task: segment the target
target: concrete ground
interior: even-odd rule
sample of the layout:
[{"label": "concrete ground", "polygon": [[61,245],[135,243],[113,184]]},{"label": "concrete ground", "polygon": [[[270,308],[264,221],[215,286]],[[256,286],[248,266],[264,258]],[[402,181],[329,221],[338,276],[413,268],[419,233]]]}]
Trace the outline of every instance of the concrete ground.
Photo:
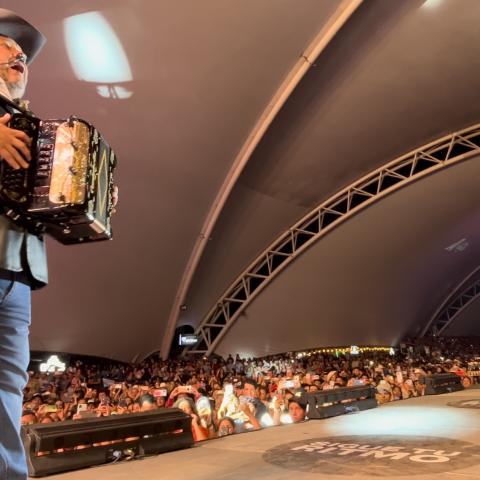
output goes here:
[{"label": "concrete ground", "polygon": [[188,480],[285,479],[306,480],[344,480],[352,477],[356,480],[376,478],[393,478],[403,480],[414,476],[416,480],[480,480],[480,390],[475,388],[451,394],[418,398],[393,403],[368,411],[322,420],[312,420],[303,424],[289,425],[203,442],[190,449],[162,454],[154,457],[87,469],[48,477],[52,480],[159,480],[163,479]]}]

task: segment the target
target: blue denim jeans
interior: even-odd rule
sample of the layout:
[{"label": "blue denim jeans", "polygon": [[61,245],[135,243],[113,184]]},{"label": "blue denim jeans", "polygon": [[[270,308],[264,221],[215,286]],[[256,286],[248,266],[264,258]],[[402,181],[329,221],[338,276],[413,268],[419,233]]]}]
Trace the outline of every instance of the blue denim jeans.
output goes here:
[{"label": "blue denim jeans", "polygon": [[24,480],[28,477],[24,450],[20,435],[20,424],[22,408],[23,390],[28,379],[26,372],[29,361],[29,342],[28,338],[31,315],[31,304],[30,287],[17,281],[0,278],[0,480]]}]

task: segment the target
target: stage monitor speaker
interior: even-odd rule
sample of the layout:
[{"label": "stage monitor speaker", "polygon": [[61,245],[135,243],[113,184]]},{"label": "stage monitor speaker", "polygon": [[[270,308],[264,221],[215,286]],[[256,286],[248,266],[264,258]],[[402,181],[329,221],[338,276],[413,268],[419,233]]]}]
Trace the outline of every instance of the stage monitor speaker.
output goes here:
[{"label": "stage monitor speaker", "polygon": [[178,409],[160,409],[155,411],[67,421],[44,424],[35,424],[22,427],[22,434],[27,460],[28,469],[30,477],[38,477],[126,459],[136,458],[191,447],[194,443],[191,428],[191,417]]},{"label": "stage monitor speaker", "polygon": [[443,374],[436,374],[430,375],[425,377],[425,381],[426,389],[425,391],[426,395],[431,395],[448,393],[463,390],[462,380],[461,377],[453,373],[447,373]]},{"label": "stage monitor speaker", "polygon": [[346,387],[309,393],[304,395],[307,405],[307,417],[310,419],[321,419],[348,413],[352,413],[377,407],[377,403],[375,395],[375,389],[370,386],[357,386],[355,387]]}]

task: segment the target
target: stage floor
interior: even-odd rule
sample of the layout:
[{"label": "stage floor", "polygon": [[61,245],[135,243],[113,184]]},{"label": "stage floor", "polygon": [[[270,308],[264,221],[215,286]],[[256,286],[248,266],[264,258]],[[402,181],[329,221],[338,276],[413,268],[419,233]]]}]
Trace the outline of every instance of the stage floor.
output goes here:
[{"label": "stage floor", "polygon": [[473,388],[451,394],[424,397],[397,402],[368,411],[322,420],[314,420],[301,424],[283,426],[204,442],[190,449],[163,454],[145,459],[98,467],[47,477],[52,480],[155,480],[159,479],[192,480],[234,480],[239,479],[288,480],[342,480],[352,477],[356,480],[376,478],[393,478],[401,480],[415,476],[415,480],[480,480],[480,389]]}]

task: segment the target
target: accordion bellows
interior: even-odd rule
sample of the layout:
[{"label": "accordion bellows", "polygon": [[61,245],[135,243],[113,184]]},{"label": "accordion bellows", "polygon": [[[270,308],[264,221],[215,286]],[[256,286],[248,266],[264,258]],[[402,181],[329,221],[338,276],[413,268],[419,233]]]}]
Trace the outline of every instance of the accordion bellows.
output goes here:
[{"label": "accordion bellows", "polygon": [[21,114],[14,114],[9,127],[24,131],[32,138],[32,160],[27,170],[14,170],[5,162],[1,162],[0,171],[0,197],[4,212],[11,220],[37,234],[45,232],[64,244],[71,244],[112,239],[111,218],[113,207],[113,174],[116,164],[116,156],[108,144],[96,129],[86,121],[73,117],[66,120],[42,120]]}]

